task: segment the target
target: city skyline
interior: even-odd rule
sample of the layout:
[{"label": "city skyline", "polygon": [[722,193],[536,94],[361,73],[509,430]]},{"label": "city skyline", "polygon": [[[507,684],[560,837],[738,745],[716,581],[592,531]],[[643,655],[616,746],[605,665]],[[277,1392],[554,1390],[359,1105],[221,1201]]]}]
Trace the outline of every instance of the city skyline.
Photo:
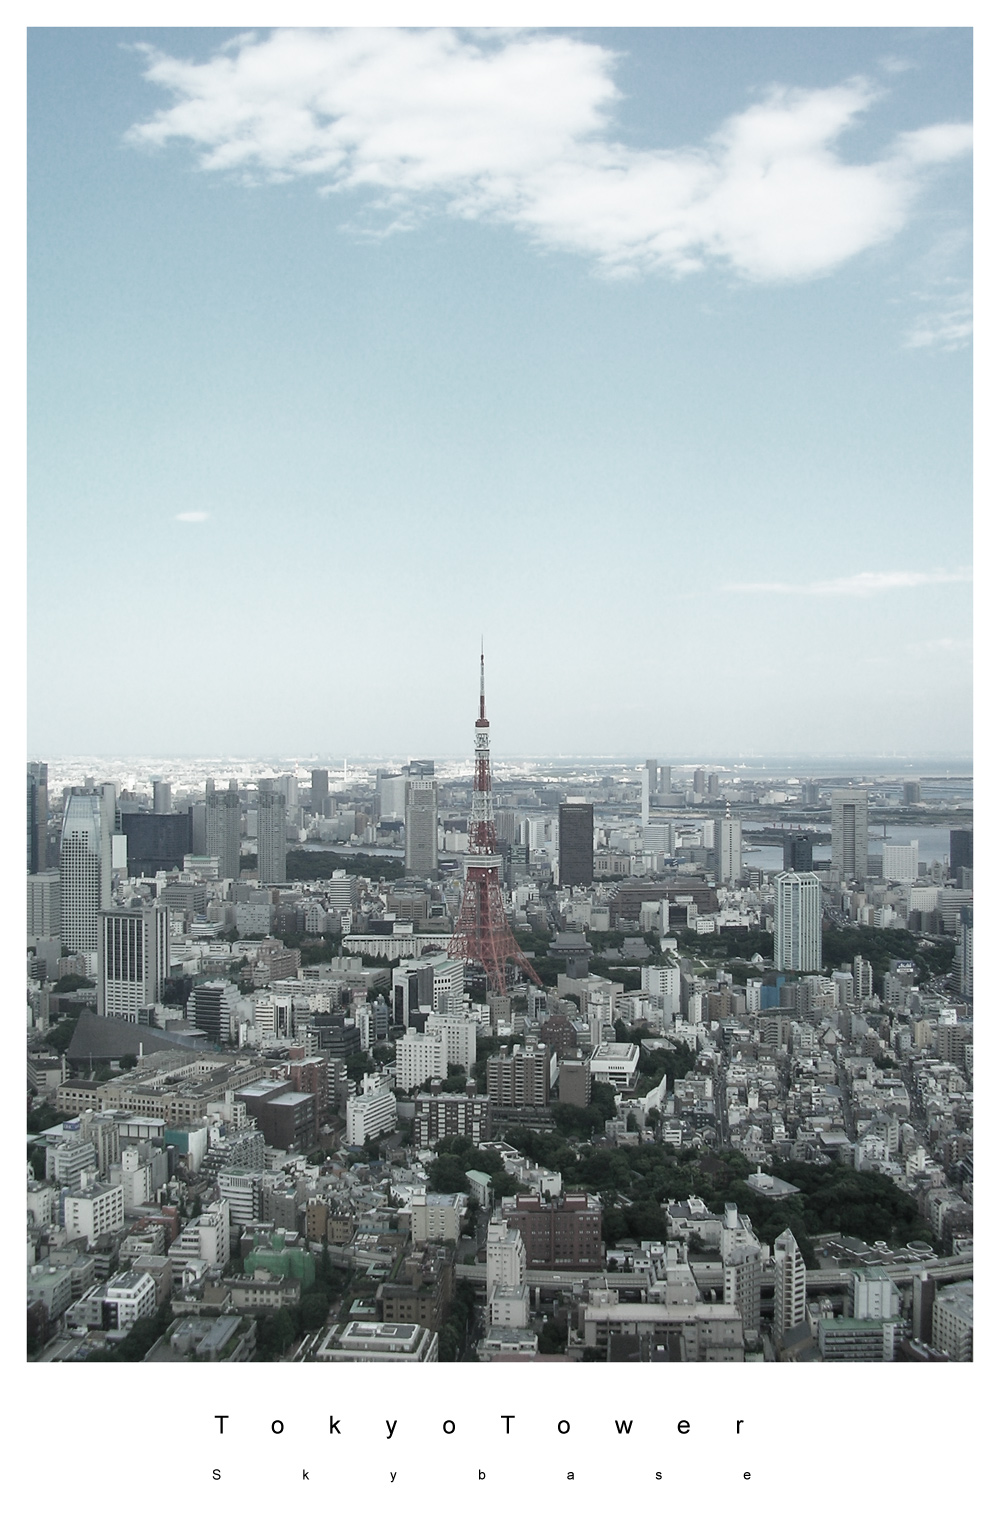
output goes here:
[{"label": "city skyline", "polygon": [[[722,761],[766,754],[962,752],[970,739],[967,275],[970,34],[966,29],[808,29],[268,32],[37,29],[30,51],[31,251],[30,753],[45,761],[68,755],[465,755],[479,631],[485,626],[498,756],[670,753],[677,738]],[[79,646],[114,663],[117,689],[61,687],[67,624]],[[162,656],[177,665],[185,706],[167,710],[152,675]],[[243,673],[267,704],[250,709],[227,677]],[[252,76],[265,104],[237,134]],[[393,692],[394,708],[371,710],[372,683]],[[781,197],[761,201],[762,166]],[[197,665],[183,666],[180,639],[196,645]]]}]

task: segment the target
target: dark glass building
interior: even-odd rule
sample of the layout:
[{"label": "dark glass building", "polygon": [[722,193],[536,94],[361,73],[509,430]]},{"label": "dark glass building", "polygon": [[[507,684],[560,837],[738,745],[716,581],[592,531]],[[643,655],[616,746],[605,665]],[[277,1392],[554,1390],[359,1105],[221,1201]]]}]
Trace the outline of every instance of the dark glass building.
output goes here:
[{"label": "dark glass building", "polygon": [[969,829],[953,829],[950,833],[950,847],[949,864],[952,877],[957,876],[958,869],[965,867],[973,869],[973,830]]},{"label": "dark glass building", "polygon": [[184,856],[192,850],[192,830],[190,813],[167,814],[139,813],[121,814],[121,831],[127,838],[127,870],[130,877],[150,876],[160,871],[183,870]]},{"label": "dark glass building", "polygon": [[592,885],[594,880],[594,809],[591,803],[569,801],[559,805],[559,886]]},{"label": "dark glass building", "polygon": [[787,834],[784,839],[783,869],[787,871],[802,872],[813,872],[813,844],[810,834]]}]

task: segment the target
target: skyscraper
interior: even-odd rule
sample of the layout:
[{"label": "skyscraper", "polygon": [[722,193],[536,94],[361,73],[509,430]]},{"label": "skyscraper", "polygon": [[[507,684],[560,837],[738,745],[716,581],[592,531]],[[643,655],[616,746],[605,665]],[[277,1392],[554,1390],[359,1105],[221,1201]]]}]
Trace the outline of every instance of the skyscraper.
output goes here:
[{"label": "skyscraper", "polygon": [[66,798],[60,852],[60,932],[62,943],[73,952],[98,952],[101,909],[110,905],[112,881],[111,844],[114,822],[114,789],[108,785],[104,790],[72,788]]},{"label": "skyscraper", "polygon": [[275,790],[273,783],[267,780],[260,780],[258,784],[258,881],[263,885],[280,884],[286,882],[286,832],[285,795]]},{"label": "skyscraper", "polygon": [[121,815],[121,828],[127,842],[127,869],[130,877],[150,876],[160,872],[183,869],[185,855],[192,850],[191,819],[188,813],[138,813]]},{"label": "skyscraper", "polygon": [[844,882],[863,881],[867,875],[868,845],[868,793],[864,790],[835,790],[831,794],[832,844],[831,871]]},{"label": "skyscraper", "polygon": [[171,814],[172,784],[159,779],[153,779],[153,813],[159,815],[166,815]]},{"label": "skyscraper", "polygon": [[101,1015],[121,1017],[138,1023],[140,1009],[162,1002],[164,981],[169,973],[169,912],[164,908],[148,907],[103,911],[101,917],[101,944],[99,952],[99,975],[98,1006]]},{"label": "skyscraper", "polygon": [[774,939],[774,964],[777,969],[806,973],[818,971],[822,965],[822,884],[817,874],[786,872],[775,878]]},{"label": "skyscraper", "polygon": [[949,869],[952,877],[957,877],[959,869],[963,867],[973,869],[973,830],[969,828],[951,830],[950,835]]},{"label": "skyscraper", "polygon": [[325,813],[325,802],[329,795],[329,769],[312,769],[311,774],[311,786],[310,805],[313,814],[319,816]]},{"label": "skyscraper", "polygon": [[955,973],[959,994],[970,1003],[974,998],[973,934],[973,910],[970,904],[961,909],[956,930]]},{"label": "skyscraper", "polygon": [[27,873],[32,874],[44,872],[47,866],[48,778],[47,764],[40,762],[28,762],[27,770]]},{"label": "skyscraper", "polygon": [[559,806],[559,885],[565,887],[580,885],[588,886],[594,883],[594,808],[592,803],[571,798]]},{"label": "skyscraper", "polygon": [[28,943],[60,937],[59,872],[55,869],[27,875],[27,939]]},{"label": "skyscraper", "polygon": [[404,810],[405,842],[405,873],[420,877],[430,877],[438,870],[438,810],[437,783],[433,776],[408,776],[406,780]]},{"label": "skyscraper", "polygon": [[216,790],[213,779],[206,781],[205,820],[205,855],[219,857],[219,878],[234,879],[239,878],[240,854],[240,801],[236,780],[230,780],[227,790]]},{"label": "skyscraper", "polygon": [[720,882],[731,882],[739,879],[741,873],[742,855],[741,823],[739,819],[730,817],[728,813],[725,817],[714,820],[714,836],[715,840],[714,861],[716,875]]},{"label": "skyscraper", "polygon": [[787,833],[784,838],[783,864],[785,871],[804,872],[811,872],[813,868],[813,844],[811,834],[805,833]]}]

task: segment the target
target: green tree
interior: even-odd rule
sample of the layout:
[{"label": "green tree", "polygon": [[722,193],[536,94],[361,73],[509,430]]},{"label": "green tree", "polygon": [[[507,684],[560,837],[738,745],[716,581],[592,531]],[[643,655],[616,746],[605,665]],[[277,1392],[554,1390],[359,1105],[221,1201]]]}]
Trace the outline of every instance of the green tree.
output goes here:
[{"label": "green tree", "polygon": [[539,1345],[538,1349],[541,1354],[550,1355],[565,1353],[568,1339],[568,1317],[564,1314],[557,1314],[545,1320],[539,1336]]},{"label": "green tree", "polygon": [[295,1322],[286,1307],[273,1312],[260,1315],[257,1319],[257,1344],[254,1361],[274,1361],[280,1359],[297,1339]]}]

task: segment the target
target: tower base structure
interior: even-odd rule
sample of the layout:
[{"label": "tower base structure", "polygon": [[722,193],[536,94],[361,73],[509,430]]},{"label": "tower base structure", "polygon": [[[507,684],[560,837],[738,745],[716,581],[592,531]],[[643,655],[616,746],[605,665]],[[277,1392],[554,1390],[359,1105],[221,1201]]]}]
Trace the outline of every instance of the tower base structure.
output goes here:
[{"label": "tower base structure", "polygon": [[518,969],[534,984],[541,988],[541,981],[527,958],[521,950],[510,927],[504,905],[500,878],[501,858],[487,855],[471,855],[466,859],[465,880],[462,906],[449,947],[450,956],[463,959],[467,964],[477,964],[485,971],[488,989],[505,995],[508,987],[508,970]]}]

